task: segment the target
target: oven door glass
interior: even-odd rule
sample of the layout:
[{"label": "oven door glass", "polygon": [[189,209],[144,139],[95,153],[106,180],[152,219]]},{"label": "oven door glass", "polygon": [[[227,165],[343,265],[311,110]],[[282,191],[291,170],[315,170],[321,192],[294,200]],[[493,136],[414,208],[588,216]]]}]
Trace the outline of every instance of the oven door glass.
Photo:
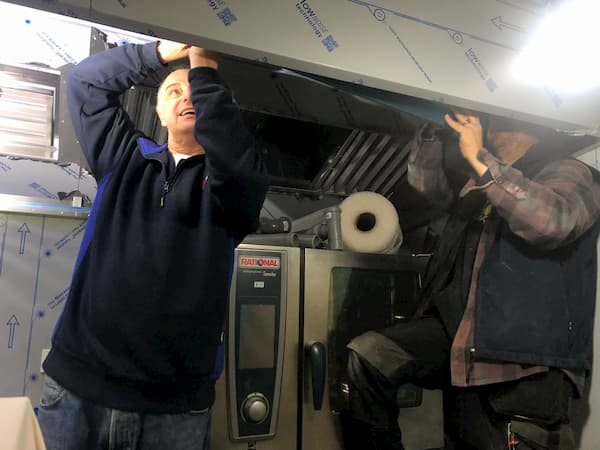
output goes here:
[{"label": "oven door glass", "polygon": [[411,317],[415,309],[420,281],[419,274],[414,271],[389,271],[344,267],[334,267],[331,271],[328,323],[328,372],[330,403],[331,410],[337,412],[347,409],[348,399],[348,384],[346,372],[348,350],[346,346],[353,338],[367,331],[389,327],[398,321],[407,320]]}]

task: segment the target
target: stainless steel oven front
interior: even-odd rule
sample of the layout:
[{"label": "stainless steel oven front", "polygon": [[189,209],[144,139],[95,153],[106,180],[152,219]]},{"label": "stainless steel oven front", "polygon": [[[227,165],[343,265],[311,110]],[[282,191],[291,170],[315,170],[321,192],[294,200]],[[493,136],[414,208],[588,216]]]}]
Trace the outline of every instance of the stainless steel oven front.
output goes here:
[{"label": "stainless steel oven front", "polygon": [[389,326],[412,315],[426,258],[404,253],[396,255],[375,255],[336,251],[255,245],[241,245],[236,251],[227,325],[226,368],[217,385],[217,396],[214,409],[211,445],[212,450],[254,449],[259,450],[337,450],[342,448],[338,414],[347,404],[347,383],[345,376],[347,342],[364,331]]},{"label": "stainless steel oven front", "polygon": [[300,290],[300,266],[302,250],[298,248],[251,245],[240,245],[236,250],[226,331],[226,367],[218,382],[213,417],[211,444],[212,450],[254,449],[267,450],[296,449],[298,438],[298,393]]}]

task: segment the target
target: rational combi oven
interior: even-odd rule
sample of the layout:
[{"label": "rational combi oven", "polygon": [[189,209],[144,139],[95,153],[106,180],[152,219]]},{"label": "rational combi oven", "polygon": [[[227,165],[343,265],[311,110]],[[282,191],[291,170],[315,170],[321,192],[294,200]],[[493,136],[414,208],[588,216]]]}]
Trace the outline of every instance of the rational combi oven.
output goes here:
[{"label": "rational combi oven", "polygon": [[[410,317],[414,311],[421,279],[428,258],[404,252],[394,255],[369,254],[327,250],[255,245],[240,245],[236,251],[226,335],[226,367],[217,385],[217,395],[213,416],[211,446],[213,450],[245,449],[268,450],[337,450],[343,448],[338,413],[346,406],[348,389],[345,371],[347,359],[346,344],[354,337],[366,331],[387,326]],[[440,404],[441,394],[433,391],[424,394],[421,407],[402,409],[403,438],[407,449],[441,448],[443,430]]]}]

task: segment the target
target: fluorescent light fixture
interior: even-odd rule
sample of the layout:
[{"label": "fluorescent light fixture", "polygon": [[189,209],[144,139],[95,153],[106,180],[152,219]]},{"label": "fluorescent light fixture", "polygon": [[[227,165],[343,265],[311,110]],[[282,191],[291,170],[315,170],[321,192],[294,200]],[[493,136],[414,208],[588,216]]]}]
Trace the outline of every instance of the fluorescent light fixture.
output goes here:
[{"label": "fluorescent light fixture", "polygon": [[571,0],[566,2],[553,12],[548,14],[534,33],[530,41],[516,59],[513,68],[513,74],[522,82],[550,88],[558,92],[569,93],[586,91],[600,86],[600,59],[597,52],[600,41],[600,27],[597,22],[600,17],[600,0]]}]

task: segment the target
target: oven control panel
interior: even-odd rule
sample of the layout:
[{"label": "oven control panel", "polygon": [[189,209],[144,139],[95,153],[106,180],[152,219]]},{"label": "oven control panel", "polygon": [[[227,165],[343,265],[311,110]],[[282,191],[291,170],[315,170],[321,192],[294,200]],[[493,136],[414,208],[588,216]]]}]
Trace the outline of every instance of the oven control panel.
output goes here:
[{"label": "oven control panel", "polygon": [[271,437],[275,435],[283,365],[283,348],[285,332],[286,296],[285,276],[286,266],[286,253],[282,251],[252,251],[238,250],[236,256],[230,302],[228,332],[228,366],[227,373],[229,400],[229,422],[231,426],[231,437],[235,440],[245,440]]}]

